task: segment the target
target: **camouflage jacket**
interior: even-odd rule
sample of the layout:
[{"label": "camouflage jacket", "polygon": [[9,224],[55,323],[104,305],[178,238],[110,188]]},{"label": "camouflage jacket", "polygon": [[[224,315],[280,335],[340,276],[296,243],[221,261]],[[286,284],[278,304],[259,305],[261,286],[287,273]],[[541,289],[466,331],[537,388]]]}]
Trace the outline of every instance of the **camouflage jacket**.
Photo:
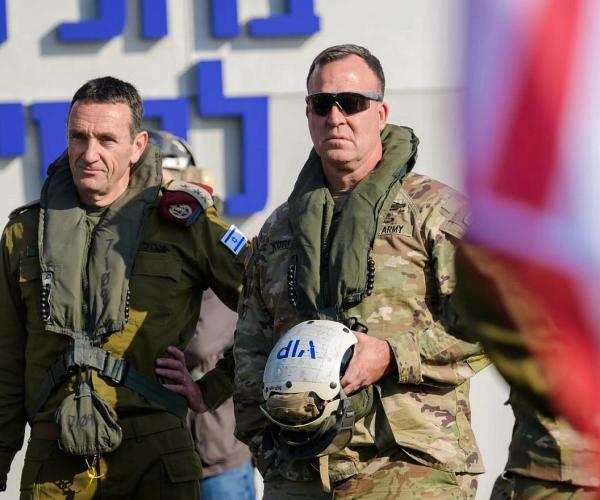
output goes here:
[{"label": "camouflage jacket", "polygon": [[509,401],[515,416],[515,422],[506,470],[530,477],[550,481],[571,483],[579,486],[600,487],[600,475],[589,466],[599,462],[598,458],[599,450],[594,449],[595,440],[580,433],[571,427],[565,419],[543,414],[532,409],[529,403],[518,396],[515,392],[511,392]]},{"label": "camouflage jacket", "polygon": [[[600,462],[600,451],[594,448],[594,440],[581,434],[570,426],[565,419],[554,416],[546,397],[549,391],[540,365],[532,352],[532,343],[545,341],[533,335],[527,335],[518,327],[516,317],[525,307],[529,314],[536,314],[529,298],[507,268],[509,264],[494,252],[473,243],[463,243],[457,254],[457,270],[458,282],[453,302],[469,327],[462,330],[472,340],[480,341],[500,372],[511,386],[509,401],[515,416],[515,423],[511,440],[506,470],[530,477],[547,481],[566,482],[581,486],[600,487],[600,476],[589,466]],[[536,325],[543,325],[546,317],[536,317]]]},{"label": "camouflage jacket", "polygon": [[[424,176],[408,173],[371,250],[376,266],[373,294],[347,312],[369,328],[369,334],[386,339],[392,347],[397,369],[380,380],[383,406],[392,430],[392,446],[401,447],[419,461],[439,469],[454,471],[483,472],[483,466],[470,424],[469,377],[489,363],[478,344],[460,340],[452,334],[459,317],[450,307],[449,299],[454,289],[454,248],[465,230],[467,215],[463,199],[455,190]],[[234,350],[236,367],[234,399],[238,437],[250,445],[263,475],[278,473],[292,480],[309,479],[310,467],[285,462],[275,452],[262,447],[266,423],[259,407],[263,402],[261,388],[264,367],[271,348],[282,334],[302,320],[288,300],[287,273],[291,236],[287,203],[272,214],[253,243],[253,255],[246,272],[244,292],[238,310],[240,316]],[[352,442],[340,453],[330,457],[330,477],[334,481],[356,474],[364,465],[364,457],[374,452],[375,417],[371,414],[356,424]]]}]

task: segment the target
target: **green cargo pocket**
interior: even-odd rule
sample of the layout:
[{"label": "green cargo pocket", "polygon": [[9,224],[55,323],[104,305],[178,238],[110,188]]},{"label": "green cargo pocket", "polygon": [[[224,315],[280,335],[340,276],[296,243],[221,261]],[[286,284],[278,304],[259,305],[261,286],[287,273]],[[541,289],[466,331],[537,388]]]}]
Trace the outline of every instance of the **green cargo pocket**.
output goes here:
[{"label": "green cargo pocket", "polygon": [[191,481],[197,481],[202,478],[202,465],[198,454],[192,449],[190,450],[180,451],[166,454],[161,457],[167,476],[172,483],[179,483]]},{"label": "green cargo pocket", "polygon": [[[149,330],[167,324],[171,321],[174,307],[172,301],[178,290],[177,286],[181,275],[182,263],[179,258],[166,254],[155,254],[142,251],[137,254],[131,277],[130,287],[132,291],[130,304],[131,310],[130,321],[139,325],[143,324]],[[151,304],[151,309],[147,306]]]},{"label": "green cargo pocket", "polygon": [[27,331],[42,331],[42,326],[41,317],[39,313],[41,296],[41,269],[38,257],[21,257],[19,264],[19,285],[22,299],[25,304],[26,314],[26,323]]}]

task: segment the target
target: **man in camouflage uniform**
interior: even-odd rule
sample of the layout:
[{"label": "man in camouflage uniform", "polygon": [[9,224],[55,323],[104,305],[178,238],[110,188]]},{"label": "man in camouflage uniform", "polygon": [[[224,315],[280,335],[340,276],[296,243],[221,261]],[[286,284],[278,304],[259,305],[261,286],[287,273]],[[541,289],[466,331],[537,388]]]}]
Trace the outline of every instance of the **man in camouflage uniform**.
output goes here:
[{"label": "man in camouflage uniform", "polygon": [[[511,386],[509,402],[516,418],[505,471],[496,481],[491,497],[498,500],[557,499],[592,500],[600,497],[600,476],[595,468],[600,462],[600,450],[595,449],[595,440],[573,429],[565,419],[553,415],[545,397],[547,390],[536,358],[532,355],[530,346],[536,342],[548,342],[543,333],[547,318],[539,314],[532,301],[515,278],[509,264],[493,252],[479,245],[470,243],[462,245],[457,255],[457,288],[453,300],[470,327],[464,330],[474,339],[480,340],[500,372]],[[524,336],[516,318],[524,319],[537,329]]]},{"label": "man in camouflage uniform", "polygon": [[[116,499],[197,498],[201,466],[185,421],[188,403],[194,410],[203,410],[198,388],[190,378],[180,377],[184,349],[194,333],[203,289],[210,287],[231,309],[237,305],[243,269],[242,243],[233,247],[222,242],[229,229],[218,217],[207,191],[182,183],[161,187],[161,157],[157,148],[147,144],[148,134],[140,128],[143,112],[141,97],[132,85],[108,76],[87,82],[76,92],[71,104],[68,121],[68,151],[50,166],[40,201],[14,211],[2,235],[0,257],[0,354],[0,483],[4,483],[15,452],[21,449],[26,422],[32,426],[21,482],[21,498],[83,499],[100,498]],[[81,406],[86,398],[85,387],[92,388],[105,404],[103,415],[115,415],[123,440],[114,451],[87,456],[69,454],[58,446],[59,431],[71,430],[78,446],[92,414],[57,427],[55,411],[76,394]],[[154,374],[176,379],[163,387]]]},{"label": "man in camouflage uniform", "polygon": [[454,288],[454,250],[465,229],[467,215],[461,195],[437,181],[411,172],[415,162],[418,139],[410,129],[386,124],[389,106],[383,101],[384,77],[379,61],[366,49],[352,44],[327,48],[313,62],[307,78],[308,92],[306,114],[314,147],[289,199],[270,216],[252,245],[253,253],[246,271],[234,349],[236,369],[234,395],[237,437],[249,444],[265,481],[265,498],[330,497],[322,492],[318,460],[292,461],[281,454],[259,406],[264,403],[261,389],[266,360],[274,344],[287,330],[304,320],[318,318],[342,321],[354,330],[357,339],[354,354],[341,383],[347,395],[374,383],[377,395],[373,411],[354,425],[354,436],[346,448],[329,456],[328,473],[336,498],[473,498],[483,466],[470,424],[469,377],[488,364],[478,345],[457,339],[453,334],[458,318],[448,302]]}]

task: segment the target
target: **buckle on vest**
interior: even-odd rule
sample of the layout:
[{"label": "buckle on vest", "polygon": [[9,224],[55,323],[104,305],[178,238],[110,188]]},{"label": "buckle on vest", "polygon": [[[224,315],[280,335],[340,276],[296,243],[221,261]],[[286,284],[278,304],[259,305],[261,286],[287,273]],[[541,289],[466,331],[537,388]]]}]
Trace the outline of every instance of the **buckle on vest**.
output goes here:
[{"label": "buckle on vest", "polygon": [[99,374],[119,385],[121,385],[126,378],[129,366],[129,362],[124,358],[118,358],[107,353],[104,365]]},{"label": "buckle on vest", "polygon": [[126,359],[113,356],[111,353],[101,348],[94,346],[86,339],[75,339],[64,357],[64,363],[67,368],[71,370],[75,367],[88,368],[92,368],[98,371],[100,375],[121,386],[127,375],[129,364]]},{"label": "buckle on vest", "polygon": [[355,331],[367,334],[368,332],[368,327],[358,321],[358,318],[353,316],[354,317],[349,317],[342,321],[349,329]]}]

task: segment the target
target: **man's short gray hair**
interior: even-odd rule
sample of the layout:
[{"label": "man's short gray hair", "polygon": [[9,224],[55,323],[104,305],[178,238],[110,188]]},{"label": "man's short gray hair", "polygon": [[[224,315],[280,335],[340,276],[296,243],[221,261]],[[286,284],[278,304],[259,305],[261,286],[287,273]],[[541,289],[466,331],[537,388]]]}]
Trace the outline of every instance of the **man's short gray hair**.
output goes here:
[{"label": "man's short gray hair", "polygon": [[317,55],[310,66],[306,82],[308,88],[310,78],[317,67],[338,60],[343,59],[351,55],[355,55],[363,59],[376,76],[380,85],[379,93],[384,94],[385,90],[385,78],[382,66],[378,58],[373,55],[367,48],[358,45],[350,44],[343,44],[334,46],[327,48]]}]

